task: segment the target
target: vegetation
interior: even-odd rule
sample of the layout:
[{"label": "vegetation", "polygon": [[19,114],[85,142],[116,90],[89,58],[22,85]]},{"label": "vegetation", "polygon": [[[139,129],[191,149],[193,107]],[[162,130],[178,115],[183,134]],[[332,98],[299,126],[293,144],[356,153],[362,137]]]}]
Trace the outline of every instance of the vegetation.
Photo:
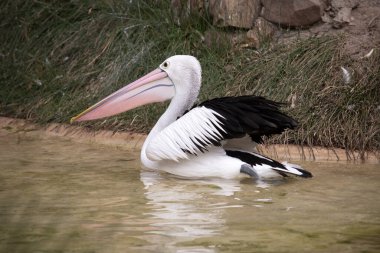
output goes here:
[{"label": "vegetation", "polygon": [[[227,42],[209,48],[204,41],[204,35],[207,30],[215,30],[208,21],[207,17],[193,17],[178,27],[172,20],[169,1],[100,1],[26,1],[16,0],[0,2],[1,27],[0,76],[0,115],[5,116],[25,118],[41,123],[56,122],[67,123],[70,118],[122,86],[156,67],[167,57],[177,54],[191,54],[199,59],[203,68],[203,83],[200,100],[224,95],[257,94],[288,103],[285,110],[299,120],[300,126],[297,131],[287,133],[270,141],[344,148],[348,151],[375,151],[380,149],[380,63],[380,54],[376,49],[372,57],[354,61],[342,52],[343,38],[313,38],[286,45],[275,46],[265,45],[259,50],[229,47]],[[145,107],[112,118],[83,124],[94,129],[106,128],[116,131],[127,131],[146,132],[154,124],[166,105],[154,105]],[[345,83],[342,78],[341,65],[353,73],[351,83]]]}]

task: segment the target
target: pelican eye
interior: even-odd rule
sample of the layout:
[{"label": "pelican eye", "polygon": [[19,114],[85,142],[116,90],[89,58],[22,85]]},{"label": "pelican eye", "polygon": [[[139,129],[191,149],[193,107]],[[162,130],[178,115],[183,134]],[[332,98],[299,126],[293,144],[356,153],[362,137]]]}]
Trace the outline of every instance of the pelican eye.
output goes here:
[{"label": "pelican eye", "polygon": [[169,62],[165,61],[167,62],[165,62],[162,64],[162,68],[164,68],[165,69],[169,67]]}]

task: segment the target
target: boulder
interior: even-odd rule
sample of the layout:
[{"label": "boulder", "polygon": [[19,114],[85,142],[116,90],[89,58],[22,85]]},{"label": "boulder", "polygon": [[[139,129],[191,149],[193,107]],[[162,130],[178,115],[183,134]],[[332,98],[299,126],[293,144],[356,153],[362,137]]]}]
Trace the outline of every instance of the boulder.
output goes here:
[{"label": "boulder", "polygon": [[316,22],[320,20],[323,12],[324,6],[324,2],[319,0],[262,0],[263,6],[263,17],[271,22],[285,26],[296,27],[302,27],[309,26]]},{"label": "boulder", "polygon": [[209,12],[213,19],[213,24],[220,27],[225,27],[250,28],[253,26],[254,20],[258,17],[260,10],[260,0],[209,0]]}]

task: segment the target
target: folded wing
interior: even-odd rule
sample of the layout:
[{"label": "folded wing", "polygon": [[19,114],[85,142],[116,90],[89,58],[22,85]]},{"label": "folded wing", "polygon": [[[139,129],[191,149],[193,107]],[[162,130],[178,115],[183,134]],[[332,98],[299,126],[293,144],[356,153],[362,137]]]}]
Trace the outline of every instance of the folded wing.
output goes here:
[{"label": "folded wing", "polygon": [[152,160],[165,160],[165,159],[177,161],[180,159],[188,159],[190,154],[195,155],[201,152],[206,152],[212,146],[221,145],[221,141],[228,139],[242,138],[248,134],[253,141],[260,143],[262,140],[262,136],[269,136],[273,134],[279,134],[288,128],[292,129],[298,125],[291,117],[286,115],[279,110],[281,104],[256,96],[241,96],[239,97],[230,97],[218,98],[206,101],[193,108],[163,130],[150,142],[146,150],[148,158]]}]

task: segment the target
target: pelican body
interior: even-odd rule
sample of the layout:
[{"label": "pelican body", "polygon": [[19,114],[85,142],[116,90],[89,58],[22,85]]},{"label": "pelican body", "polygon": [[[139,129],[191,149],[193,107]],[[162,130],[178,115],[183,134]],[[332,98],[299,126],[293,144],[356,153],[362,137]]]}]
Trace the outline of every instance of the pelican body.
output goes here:
[{"label": "pelican body", "polygon": [[155,70],[110,95],[73,118],[70,122],[93,120],[118,114],[146,104],[171,100],[170,104],[146,138],[141,151],[141,162],[145,168],[163,171],[183,177],[192,178],[207,178],[214,177],[231,179],[246,175],[256,178],[262,178],[285,177],[289,175],[294,175],[302,177],[312,177],[311,173],[296,165],[281,163],[257,153],[255,146],[262,141],[262,137],[280,133],[287,129],[294,129],[297,125],[296,121],[279,110],[281,104],[258,96],[245,96],[217,98],[195,105],[201,85],[201,67],[199,62],[195,57],[186,55],[176,55],[167,59]]}]

